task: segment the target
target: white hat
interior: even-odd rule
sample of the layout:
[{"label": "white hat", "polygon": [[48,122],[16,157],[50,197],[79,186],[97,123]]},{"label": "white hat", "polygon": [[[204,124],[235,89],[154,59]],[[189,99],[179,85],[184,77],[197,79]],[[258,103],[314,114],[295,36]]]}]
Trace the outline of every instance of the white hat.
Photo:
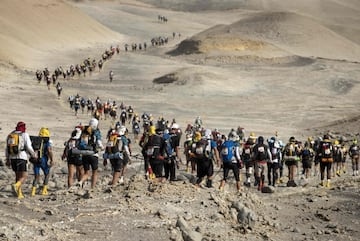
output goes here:
[{"label": "white hat", "polygon": [[173,123],[171,127],[171,129],[179,129],[180,128],[178,124],[177,123]]},{"label": "white hat", "polygon": [[212,131],[210,129],[206,129],[204,134],[204,138],[205,136],[208,140],[209,139],[212,137]]},{"label": "white hat", "polygon": [[95,118],[92,118],[89,123],[89,125],[92,129],[96,129],[98,126],[99,121]]},{"label": "white hat", "polygon": [[125,135],[126,131],[126,127],[124,126],[120,126],[117,130],[119,135]]}]

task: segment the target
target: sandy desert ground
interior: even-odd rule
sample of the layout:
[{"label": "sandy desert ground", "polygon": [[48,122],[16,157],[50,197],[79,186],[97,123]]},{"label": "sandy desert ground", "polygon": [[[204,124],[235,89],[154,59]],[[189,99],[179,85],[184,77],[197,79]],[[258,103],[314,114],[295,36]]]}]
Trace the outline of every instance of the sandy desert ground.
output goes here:
[{"label": "sandy desert ground", "polygon": [[[360,3],[355,0],[297,0],[289,1],[273,0],[231,1],[172,0],[166,1],[144,0],[71,1],[59,0],[2,0],[0,6],[0,95],[2,99],[0,123],[0,147],[4,149],[6,136],[20,120],[26,122],[28,132],[34,136],[43,125],[51,130],[57,164],[52,171],[49,196],[30,197],[32,176],[31,165],[23,200],[16,199],[10,190],[15,176],[6,166],[0,166],[0,240],[141,240],[359,240],[359,179],[350,175],[351,166],[348,160],[348,173],[333,179],[333,188],[327,189],[318,187],[319,177],[312,177],[307,187],[288,188],[283,185],[278,186],[272,194],[260,193],[253,187],[237,194],[232,179],[223,193],[215,189],[195,189],[192,184],[194,178],[182,165],[178,171],[179,183],[156,185],[144,180],[140,159],[135,158],[140,148],[134,143],[133,163],[129,168],[124,185],[111,192],[105,192],[112,171],[100,165],[100,179],[96,189],[66,190],[66,163],[60,160],[64,142],[78,123],[87,123],[91,117],[85,113],[76,116],[67,103],[68,96],[78,94],[87,98],[109,99],[132,106],[140,114],[145,112],[171,120],[175,118],[183,129],[198,116],[202,118],[205,126],[227,134],[231,128],[244,127],[247,133],[254,132],[269,138],[277,131],[284,143],[292,136],[304,141],[309,136],[321,136],[329,131],[333,138],[345,137],[349,142],[354,138],[359,138],[360,70]],[[103,70],[61,81],[63,92],[59,100],[53,85],[48,91],[45,82],[37,83],[35,71],[46,67],[52,70],[59,66],[66,68],[89,57],[99,59],[104,50],[120,45],[121,51],[105,63]],[[125,43],[148,43],[147,51],[124,51]],[[170,38],[166,45],[152,47],[149,40],[158,36]],[[100,120],[100,128],[105,134],[111,124],[110,120]],[[216,169],[215,183],[216,187],[222,176],[221,170]],[[115,71],[114,81],[110,83],[107,76],[110,70]],[[158,20],[159,15],[168,17],[166,24]],[[155,79],[167,82],[158,84]],[[241,217],[248,214],[246,221]],[[0,158],[6,158],[3,151]]]}]

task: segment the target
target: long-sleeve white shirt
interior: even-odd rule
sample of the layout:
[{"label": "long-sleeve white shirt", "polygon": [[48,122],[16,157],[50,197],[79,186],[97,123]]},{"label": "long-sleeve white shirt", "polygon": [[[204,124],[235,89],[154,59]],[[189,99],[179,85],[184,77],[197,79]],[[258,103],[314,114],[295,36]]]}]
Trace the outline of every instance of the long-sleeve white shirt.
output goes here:
[{"label": "long-sleeve white shirt", "polygon": [[[18,154],[9,154],[8,151],[8,147],[6,144],[6,149],[5,151],[7,160],[8,159],[17,159],[28,160],[28,156],[27,154],[28,152],[31,156],[35,156],[36,155],[32,147],[32,145],[30,137],[28,133],[24,132],[25,133],[18,132],[19,134],[19,139],[22,138],[22,140],[19,140],[22,146],[20,146],[20,149]],[[13,131],[13,133],[15,132],[17,131]]]}]

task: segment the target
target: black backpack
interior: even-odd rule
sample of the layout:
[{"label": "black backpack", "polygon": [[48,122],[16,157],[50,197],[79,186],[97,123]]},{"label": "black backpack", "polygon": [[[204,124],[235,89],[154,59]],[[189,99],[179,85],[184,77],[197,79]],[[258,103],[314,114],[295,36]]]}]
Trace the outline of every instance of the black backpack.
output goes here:
[{"label": "black backpack", "polygon": [[255,149],[254,148],[255,156],[255,161],[266,161],[264,160],[268,159],[267,147],[263,144],[259,144],[254,147]]},{"label": "black backpack", "polygon": [[44,147],[47,142],[49,141],[49,137],[31,136],[30,137],[32,144],[33,151],[37,153],[37,158],[30,157],[29,161],[34,164],[40,164],[41,162],[42,157],[46,154],[46,151]]}]

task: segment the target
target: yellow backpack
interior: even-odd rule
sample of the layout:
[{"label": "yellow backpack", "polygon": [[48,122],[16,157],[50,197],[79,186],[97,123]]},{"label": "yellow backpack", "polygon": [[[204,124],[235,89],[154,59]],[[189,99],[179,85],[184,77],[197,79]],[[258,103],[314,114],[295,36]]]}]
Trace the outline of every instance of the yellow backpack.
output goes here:
[{"label": "yellow backpack", "polygon": [[15,155],[17,154],[24,149],[24,146],[22,137],[22,133],[20,132],[13,132],[9,134],[7,138],[7,146],[8,154]]}]

